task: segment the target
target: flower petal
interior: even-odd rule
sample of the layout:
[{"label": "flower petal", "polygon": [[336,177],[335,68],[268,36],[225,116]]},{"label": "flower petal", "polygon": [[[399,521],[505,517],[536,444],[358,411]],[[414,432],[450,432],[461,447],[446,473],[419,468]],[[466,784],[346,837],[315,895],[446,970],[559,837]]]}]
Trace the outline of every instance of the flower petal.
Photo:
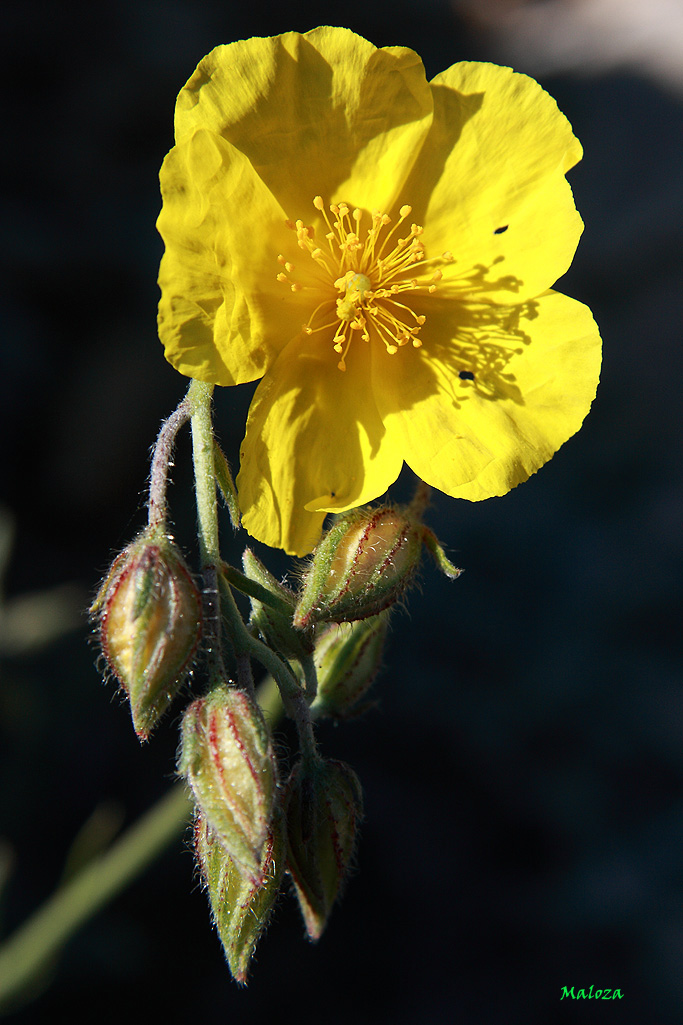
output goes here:
[{"label": "flower petal", "polygon": [[200,129],[168,153],[160,172],[163,206],[157,225],[167,247],[160,267],[159,333],[168,360],[183,374],[225,386],[258,379],[310,313],[298,297],[276,280],[278,251],[292,243],[292,232],[285,227],[286,215],[243,154],[215,134]]},{"label": "flower petal", "polygon": [[180,140],[202,127],[219,134],[244,154],[292,219],[310,217],[314,195],[364,206],[387,208],[410,169],[431,123],[432,97],[421,60],[412,50],[399,47],[380,49],[346,28],[321,27],[303,35],[293,32],[269,38],[254,38],[218,47],[202,60],[178,98],[176,110],[176,140]]},{"label": "flower petal", "polygon": [[351,509],[381,495],[398,476],[403,461],[400,453],[386,443],[385,431],[375,405],[370,372],[370,347],[360,340],[353,343],[346,373],[337,369],[337,355],[316,337],[302,336],[293,339],[259,385],[250,409],[237,484],[244,526],[257,539],[301,557],[317,544],[326,512]]},{"label": "flower petal", "polygon": [[375,350],[373,372],[377,402],[392,443],[419,477],[449,495],[474,501],[504,494],[535,472],[580,428],[595,394],[600,364],[600,337],[588,307],[559,293],[550,291],[521,307],[468,310],[433,315],[421,336],[426,342],[420,350],[401,350],[392,357]]},{"label": "flower petal", "polygon": [[439,75],[431,82],[434,99],[434,123],[414,172],[404,190],[425,230],[424,240],[431,258],[449,250],[456,262],[445,268],[441,292],[461,293],[464,281],[474,270],[479,272],[478,291],[481,297],[502,303],[519,302],[547,291],[569,267],[583,227],[564,173],[580,159],[582,151],[569,123],[550,96],[532,79],[496,65],[462,62]]}]

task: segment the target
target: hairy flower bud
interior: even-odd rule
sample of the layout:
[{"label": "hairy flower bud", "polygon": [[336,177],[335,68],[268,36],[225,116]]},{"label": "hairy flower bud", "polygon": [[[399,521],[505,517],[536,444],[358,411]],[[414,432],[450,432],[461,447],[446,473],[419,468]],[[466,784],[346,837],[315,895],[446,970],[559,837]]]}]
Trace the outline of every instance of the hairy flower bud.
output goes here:
[{"label": "hairy flower bud", "polygon": [[91,609],[91,615],[99,615],[101,648],[109,667],[124,687],[129,699],[134,727],[141,740],[145,740],[181,686],[195,652],[201,632],[201,602],[199,593],[180,553],[169,537],[157,529],[145,531],[117,557]]},{"label": "hairy flower bud", "polygon": [[354,849],[358,824],[362,816],[362,791],[357,776],[347,764],[334,760],[321,761],[313,765],[300,762],[294,768],[288,785],[287,802],[288,869],[291,874],[309,938],[315,941],[321,936],[334,903],[340,893]]},{"label": "hairy flower bud", "polygon": [[353,621],[377,614],[397,600],[411,581],[420,559],[422,546],[421,523],[406,510],[390,506],[380,508],[355,510],[340,517],[316,548],[306,575],[294,618],[295,627],[304,627],[311,623]]},{"label": "hairy flower bud", "polygon": [[378,508],[360,508],[340,516],[316,548],[303,579],[303,584],[293,619],[294,626],[300,629],[331,621],[337,623],[360,620],[381,612],[397,601],[411,582],[419,565],[423,544],[429,549],[441,571],[454,580],[462,572],[450,563],[434,534],[422,524],[418,514],[409,506],[383,506]]},{"label": "hairy flower bud", "polygon": [[258,884],[246,877],[228,854],[200,812],[195,822],[195,849],[203,880],[206,886],[213,917],[230,969],[236,981],[245,984],[249,965],[258,941],[265,928],[280,890],[285,867],[286,845],[282,813],[276,812],[264,844],[260,864],[262,882]]},{"label": "hairy flower bud", "polygon": [[183,720],[178,768],[189,784],[201,813],[241,872],[256,885],[263,881],[262,852],[271,824],[277,785],[277,767],[270,736],[259,708],[245,692],[220,684],[206,696],[193,702],[186,711]]},{"label": "hairy flower bud", "polygon": [[358,622],[333,624],[326,628],[316,643],[314,658],[317,671],[318,689],[311,711],[317,715],[344,718],[363,710],[358,704],[370,688],[380,667],[390,612],[385,612]]}]

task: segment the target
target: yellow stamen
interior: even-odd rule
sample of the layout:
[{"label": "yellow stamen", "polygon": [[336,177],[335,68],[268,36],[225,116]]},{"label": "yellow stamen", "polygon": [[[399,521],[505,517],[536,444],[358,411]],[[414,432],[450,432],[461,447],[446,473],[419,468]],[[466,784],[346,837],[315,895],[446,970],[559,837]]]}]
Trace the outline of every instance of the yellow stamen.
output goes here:
[{"label": "yellow stamen", "polygon": [[[343,202],[331,204],[326,208],[322,196],[315,196],[312,204],[324,221],[324,246],[316,243],[314,227],[305,225],[302,219],[285,222],[295,233],[298,247],[310,256],[316,268],[304,285],[290,277],[296,266],[280,253],[277,259],[286,272],[277,274],[278,281],[287,283],[294,293],[306,288],[317,293],[321,298],[302,330],[307,335],[332,331],[332,348],[339,355],[338,368],[344,372],[352,339],[358,336],[367,343],[374,337],[382,343],[387,353],[392,355],[410,343],[415,350],[422,346],[422,339],[417,337],[427,320],[426,315],[413,309],[414,300],[434,293],[444,274],[439,266],[455,260],[449,250],[438,257],[427,258],[423,240],[424,228],[412,222],[409,233],[402,238],[397,235],[399,228],[412,214],[412,206],[401,205],[395,224],[388,214],[375,210],[370,215]],[[363,235],[362,224],[369,215],[370,223]]]}]

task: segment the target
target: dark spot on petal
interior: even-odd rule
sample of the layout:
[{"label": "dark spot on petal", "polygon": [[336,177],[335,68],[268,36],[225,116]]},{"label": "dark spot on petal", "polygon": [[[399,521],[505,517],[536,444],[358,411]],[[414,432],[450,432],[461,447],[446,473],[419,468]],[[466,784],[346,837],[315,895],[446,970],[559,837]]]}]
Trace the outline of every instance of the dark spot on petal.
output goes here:
[{"label": "dark spot on petal", "polygon": [[494,230],[494,234],[501,234],[508,230],[509,225],[505,225],[500,227],[499,227]]},{"label": "dark spot on petal", "polygon": [[331,498],[335,498],[336,496],[336,492],[331,490],[330,495]]},{"label": "dark spot on petal", "polygon": [[466,370],[461,370],[458,375],[461,380],[474,380],[474,373],[470,371]]}]

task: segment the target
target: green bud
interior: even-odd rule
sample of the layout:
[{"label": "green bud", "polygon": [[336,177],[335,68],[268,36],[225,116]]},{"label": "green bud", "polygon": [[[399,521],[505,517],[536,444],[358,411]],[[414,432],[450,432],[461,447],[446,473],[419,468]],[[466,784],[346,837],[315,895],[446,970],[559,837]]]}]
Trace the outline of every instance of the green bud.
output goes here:
[{"label": "green bud", "polygon": [[386,612],[355,623],[333,624],[326,628],[317,641],[314,657],[317,670],[318,692],[311,709],[313,714],[343,718],[363,710],[357,706],[369,689],[380,667],[390,612]]},{"label": "green bud", "polygon": [[340,516],[316,548],[306,573],[293,624],[298,627],[329,621],[337,622],[359,620],[379,613],[397,600],[411,581],[420,560],[422,545],[422,525],[408,510],[389,506],[373,509],[357,509]]},{"label": "green bud", "polygon": [[420,561],[423,544],[429,548],[442,572],[454,580],[461,572],[447,558],[434,534],[422,524],[418,513],[410,506],[384,506],[374,509],[357,509],[339,516],[315,550],[303,579],[303,585],[293,619],[294,626],[300,629],[326,622],[343,622],[361,620],[381,612],[397,601],[412,581]]},{"label": "green bud", "polygon": [[262,601],[250,594],[252,611],[250,622],[257,630],[267,645],[289,659],[301,659],[313,653],[313,644],[310,631],[295,630],[292,623],[296,601],[296,595],[276,579],[250,549],[246,549],[243,556],[243,567],[246,577],[257,584],[264,592]]},{"label": "green bud", "polygon": [[287,792],[288,869],[291,875],[309,938],[316,941],[321,936],[334,903],[340,893],[354,849],[358,824],[362,816],[362,791],[357,777],[351,768],[341,761],[322,760],[314,764],[298,763],[292,771]]},{"label": "green bud", "polygon": [[263,882],[261,863],[264,845],[270,829],[277,787],[277,766],[269,733],[259,708],[245,692],[221,684],[189,706],[183,718],[178,768],[189,784],[200,812],[240,871],[255,885]]},{"label": "green bud", "polygon": [[186,564],[170,538],[157,529],[145,531],[117,557],[90,611],[99,617],[100,644],[107,664],[123,686],[129,698],[134,728],[141,740],[146,740],[184,681],[201,634],[201,599]]},{"label": "green bud", "polygon": [[264,845],[259,868],[262,881],[259,885],[245,877],[235,862],[230,857],[202,815],[198,814],[195,825],[195,848],[202,876],[207,889],[214,922],[233,976],[240,983],[245,983],[249,965],[258,941],[264,930],[280,890],[285,867],[285,854],[286,846],[282,814],[276,811]]}]

